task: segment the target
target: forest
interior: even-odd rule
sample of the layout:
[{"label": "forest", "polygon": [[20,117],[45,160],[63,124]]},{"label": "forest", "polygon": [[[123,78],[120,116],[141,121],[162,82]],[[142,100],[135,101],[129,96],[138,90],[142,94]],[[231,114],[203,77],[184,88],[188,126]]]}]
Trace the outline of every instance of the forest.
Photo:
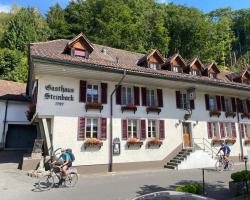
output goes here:
[{"label": "forest", "polygon": [[158,49],[162,55],[167,57],[175,53],[179,53],[187,60],[197,56],[205,64],[215,61],[222,70],[237,71],[248,68],[250,61],[250,9],[233,10],[229,7],[215,10],[209,13],[205,13],[197,9],[173,4],[161,4],[154,0],[75,0],[70,2],[63,10],[58,3],[49,8],[48,12],[43,14],[37,9],[32,7],[20,8],[14,4],[10,13],[0,13],[0,79],[11,80],[21,82],[27,82],[28,66],[28,43],[37,42],[64,38],[69,39],[82,32],[89,38],[91,42],[142,53],[146,53],[153,49]]}]

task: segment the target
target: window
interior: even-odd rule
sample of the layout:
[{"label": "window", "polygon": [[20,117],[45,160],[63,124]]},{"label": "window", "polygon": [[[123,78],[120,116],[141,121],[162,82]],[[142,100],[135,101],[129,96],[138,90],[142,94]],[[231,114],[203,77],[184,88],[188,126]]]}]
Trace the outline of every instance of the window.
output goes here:
[{"label": "window", "polygon": [[216,76],[217,78],[216,73],[209,73],[209,78],[216,78]]},{"label": "window", "polygon": [[138,124],[137,120],[133,119],[129,119],[128,122],[128,138],[136,138],[138,137],[137,133],[138,129]]},{"label": "window", "polygon": [[242,79],[242,83],[249,85],[250,81],[247,79]]},{"label": "window", "polygon": [[74,54],[76,56],[83,57],[87,57],[87,52],[84,50],[79,50],[75,49]]},{"label": "window", "polygon": [[232,112],[232,106],[231,99],[226,97],[225,98],[225,108],[226,112]]},{"label": "window", "polygon": [[250,138],[250,124],[245,124],[243,125],[244,129],[244,133],[245,137]]},{"label": "window", "polygon": [[122,104],[125,105],[132,104],[133,102],[132,91],[132,87],[122,87]]},{"label": "window", "polygon": [[149,139],[151,137],[157,137],[156,132],[156,120],[148,120],[148,135]]},{"label": "window", "polygon": [[98,85],[94,85],[90,84],[88,85],[87,86],[87,102],[90,103],[98,103],[99,94],[98,93]]},{"label": "window", "polygon": [[228,137],[232,137],[232,134],[231,123],[227,122],[225,122],[224,125],[225,136]]},{"label": "window", "polygon": [[181,97],[180,102],[180,108],[185,109],[189,108],[188,107],[188,105],[187,94],[185,93],[181,93],[180,96]]},{"label": "window", "polygon": [[87,118],[86,131],[86,138],[98,138],[98,118]]},{"label": "window", "polygon": [[218,122],[211,122],[211,125],[212,137],[220,137],[219,131],[219,127]]},{"label": "window", "polygon": [[146,94],[147,98],[147,106],[156,106],[156,91],[151,89],[147,89],[147,96]]},{"label": "window", "polygon": [[173,72],[174,72],[178,73],[179,71],[178,67],[177,66],[173,66]]},{"label": "window", "polygon": [[214,96],[209,95],[209,110],[212,111],[216,111],[217,110],[216,97]]},{"label": "window", "polygon": [[154,69],[156,70],[157,68],[157,63],[149,63],[149,68]]},{"label": "window", "polygon": [[197,76],[195,75],[199,75],[199,71],[195,69],[191,69],[191,74]]}]

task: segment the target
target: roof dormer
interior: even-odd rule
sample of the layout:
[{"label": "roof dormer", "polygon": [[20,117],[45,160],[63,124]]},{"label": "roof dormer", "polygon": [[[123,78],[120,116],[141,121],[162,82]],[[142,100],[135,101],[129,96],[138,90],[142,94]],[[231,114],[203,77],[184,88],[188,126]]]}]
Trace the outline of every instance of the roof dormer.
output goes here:
[{"label": "roof dormer", "polygon": [[184,72],[189,74],[192,75],[199,75],[197,76],[201,75],[204,69],[204,67],[202,63],[201,62],[198,57],[195,58],[189,61],[186,67],[185,68]]},{"label": "roof dormer", "polygon": [[217,66],[217,64],[213,62],[213,63],[205,67],[203,74],[203,75],[208,77],[211,78],[217,78],[217,76],[220,72],[220,71]]},{"label": "roof dormer", "polygon": [[187,65],[185,61],[179,53],[176,54],[172,56],[173,57],[168,58],[166,62],[164,63],[163,68],[164,69],[175,72],[181,73],[183,72],[186,65]]},{"label": "roof dormer", "polygon": [[228,75],[228,77],[231,81],[245,84],[250,85],[250,72],[248,70],[244,70],[244,71],[237,73],[232,73]]},{"label": "roof dormer", "polygon": [[65,48],[65,52],[71,55],[72,56],[77,56],[81,57],[88,58],[90,54],[91,54],[94,49],[93,45],[91,43],[86,36],[82,33],[81,33],[68,42],[66,47]]},{"label": "roof dormer", "polygon": [[140,59],[138,60],[137,65],[147,67],[153,69],[160,69],[160,67],[164,62],[164,58],[160,53],[158,50],[154,50],[150,52],[144,56]]}]

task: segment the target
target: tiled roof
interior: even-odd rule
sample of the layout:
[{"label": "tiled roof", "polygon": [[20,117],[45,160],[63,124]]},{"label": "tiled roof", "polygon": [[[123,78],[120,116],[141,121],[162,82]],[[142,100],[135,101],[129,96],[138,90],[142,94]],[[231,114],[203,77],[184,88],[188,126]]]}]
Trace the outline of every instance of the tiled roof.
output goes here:
[{"label": "tiled roof", "polygon": [[[90,54],[89,58],[85,58],[81,57],[73,56],[64,53],[65,46],[68,44],[69,40],[59,39],[60,40],[47,41],[49,42],[32,43],[30,49],[30,53],[32,57],[44,59],[52,61],[71,63],[80,65],[89,64],[94,66],[98,66],[102,68],[110,68],[116,70],[118,69],[147,74],[160,77],[158,76],[174,79],[192,81],[204,81],[208,83],[211,82],[212,84],[217,83],[221,85],[225,85],[240,88],[246,88],[250,89],[250,86],[239,83],[231,82],[225,78],[219,79],[212,79],[208,77],[204,76],[193,76],[188,74],[182,73],[176,73],[171,71],[163,70],[155,70],[148,68],[142,67],[137,65],[138,60],[145,56],[145,54],[142,54],[114,48],[96,44],[92,44],[94,48],[93,52]],[[169,58],[168,58],[166,62],[170,61],[180,54],[176,54]],[[103,53],[103,48],[107,49],[106,50],[106,54]]]},{"label": "tiled roof", "polygon": [[27,101],[27,98],[25,98],[26,86],[26,84],[22,83],[14,82],[12,81],[0,80],[0,86],[1,84],[0,91],[0,99],[7,100],[23,101]]}]

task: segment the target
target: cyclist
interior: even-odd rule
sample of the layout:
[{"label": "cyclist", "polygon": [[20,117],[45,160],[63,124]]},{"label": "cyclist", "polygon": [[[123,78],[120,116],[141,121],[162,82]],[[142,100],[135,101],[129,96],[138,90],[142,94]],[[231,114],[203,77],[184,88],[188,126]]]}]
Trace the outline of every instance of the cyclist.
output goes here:
[{"label": "cyclist", "polygon": [[223,157],[226,162],[225,169],[227,168],[230,154],[231,150],[227,143],[224,144],[222,141],[221,146],[221,147],[216,155],[217,155],[221,152],[219,151],[222,151],[224,155],[223,156]]}]

